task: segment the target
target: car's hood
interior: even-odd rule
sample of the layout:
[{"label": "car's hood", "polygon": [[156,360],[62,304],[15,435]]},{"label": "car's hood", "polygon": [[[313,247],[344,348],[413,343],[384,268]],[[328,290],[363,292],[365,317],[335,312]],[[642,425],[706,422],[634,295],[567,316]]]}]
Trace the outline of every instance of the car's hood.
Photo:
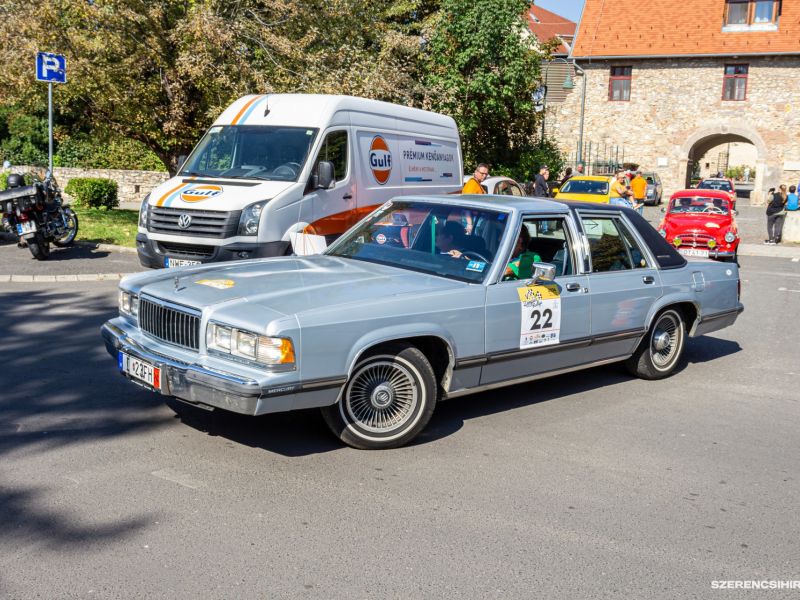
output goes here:
[{"label": "car's hood", "polygon": [[273,314],[288,315],[299,314],[315,308],[378,302],[392,296],[404,294],[420,294],[456,288],[467,284],[435,276],[355,260],[324,256],[307,256],[242,261],[173,269],[136,275],[125,279],[122,286],[145,295],[200,309],[225,303],[228,312],[238,303],[262,306]]},{"label": "car's hood", "polygon": [[732,216],[728,215],[716,215],[698,213],[694,214],[668,214],[665,220],[667,227],[672,230],[681,231],[693,231],[704,232],[715,236],[720,233],[723,233],[729,230],[733,224]]},{"label": "car's hood", "polygon": [[602,203],[609,203],[609,197],[605,195],[589,194],[563,192],[559,192],[554,199],[558,200]]}]

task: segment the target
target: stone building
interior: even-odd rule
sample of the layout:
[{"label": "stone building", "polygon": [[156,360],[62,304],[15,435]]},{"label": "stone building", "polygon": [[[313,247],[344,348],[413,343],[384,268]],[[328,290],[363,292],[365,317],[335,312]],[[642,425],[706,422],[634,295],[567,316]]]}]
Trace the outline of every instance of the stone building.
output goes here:
[{"label": "stone building", "polygon": [[[588,161],[587,143],[624,146],[625,160],[659,172],[667,192],[687,187],[694,165],[712,149],[727,143],[752,144],[755,155],[754,203],[763,202],[769,187],[800,182],[800,0],[683,0],[679,2],[646,2],[642,0],[587,0],[569,58],[576,66],[575,88],[555,108],[549,133],[558,141],[564,151]],[[583,123],[583,145],[578,144]]]}]

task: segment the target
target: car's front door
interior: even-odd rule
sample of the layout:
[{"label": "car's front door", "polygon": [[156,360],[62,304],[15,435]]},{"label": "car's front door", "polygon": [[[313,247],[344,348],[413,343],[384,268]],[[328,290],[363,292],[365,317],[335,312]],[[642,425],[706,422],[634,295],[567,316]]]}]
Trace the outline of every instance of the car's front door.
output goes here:
[{"label": "car's front door", "polygon": [[642,243],[619,213],[579,211],[581,225],[590,249],[590,270],[588,286],[591,298],[591,334],[592,338],[591,355],[594,360],[608,359],[623,356],[632,352],[647,326],[646,320],[652,306],[662,293],[659,273]]},{"label": "car's front door", "polygon": [[326,132],[314,163],[314,170],[320,161],[328,161],[334,165],[334,182],[330,189],[313,189],[306,199],[310,199],[313,207],[312,233],[325,236],[329,242],[345,231],[356,222],[356,210],[355,186],[350,157],[351,156],[349,135],[346,128],[336,128]]},{"label": "car's front door", "polygon": [[[521,226],[525,228],[530,237],[525,256],[513,251],[506,262],[509,266],[503,279],[487,287],[486,316],[486,343],[487,361],[482,370],[481,385],[522,378],[560,370],[585,362],[582,353],[588,344],[590,331],[590,310],[587,276],[580,272],[575,243],[577,233],[567,216],[537,216],[524,216]],[[553,285],[533,285],[525,272],[534,260],[554,264],[558,270]]]}]

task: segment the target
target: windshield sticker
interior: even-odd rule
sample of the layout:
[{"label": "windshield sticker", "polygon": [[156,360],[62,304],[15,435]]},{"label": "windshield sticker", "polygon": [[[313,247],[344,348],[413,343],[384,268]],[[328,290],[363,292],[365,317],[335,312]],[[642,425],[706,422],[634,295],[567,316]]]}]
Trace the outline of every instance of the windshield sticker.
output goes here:
[{"label": "windshield sticker", "polygon": [[201,279],[194,282],[199,285],[203,285],[217,289],[227,289],[231,288],[235,286],[235,282],[233,280],[225,279]]},{"label": "windshield sticker", "polygon": [[478,272],[483,272],[486,266],[486,262],[476,261],[469,261],[468,266],[467,264],[466,270]]},{"label": "windshield sticker", "polygon": [[179,195],[182,201],[190,203],[199,202],[217,196],[223,192],[223,188],[216,185],[199,185],[188,188]]},{"label": "windshield sticker", "polygon": [[545,285],[534,285],[517,288],[521,310],[520,349],[527,349],[555,344],[559,343],[561,313],[559,289],[554,283]]}]

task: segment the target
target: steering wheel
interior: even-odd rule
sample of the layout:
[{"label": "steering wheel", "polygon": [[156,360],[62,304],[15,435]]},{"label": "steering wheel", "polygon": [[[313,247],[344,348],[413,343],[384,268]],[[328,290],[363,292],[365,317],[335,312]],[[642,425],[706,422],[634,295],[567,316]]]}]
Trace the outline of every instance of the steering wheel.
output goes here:
[{"label": "steering wheel", "polygon": [[705,208],[702,212],[706,213],[719,214],[724,214],[725,212],[724,210],[719,207],[715,206],[709,206]]},{"label": "steering wheel", "polygon": [[485,263],[491,263],[488,259],[481,254],[473,250],[467,250],[462,252],[462,256],[469,258],[473,260],[477,259]]},{"label": "steering wheel", "polygon": [[287,162],[280,165],[273,170],[271,174],[275,176],[283,177],[287,176],[291,178],[296,178],[301,168],[300,164],[296,162]]}]

